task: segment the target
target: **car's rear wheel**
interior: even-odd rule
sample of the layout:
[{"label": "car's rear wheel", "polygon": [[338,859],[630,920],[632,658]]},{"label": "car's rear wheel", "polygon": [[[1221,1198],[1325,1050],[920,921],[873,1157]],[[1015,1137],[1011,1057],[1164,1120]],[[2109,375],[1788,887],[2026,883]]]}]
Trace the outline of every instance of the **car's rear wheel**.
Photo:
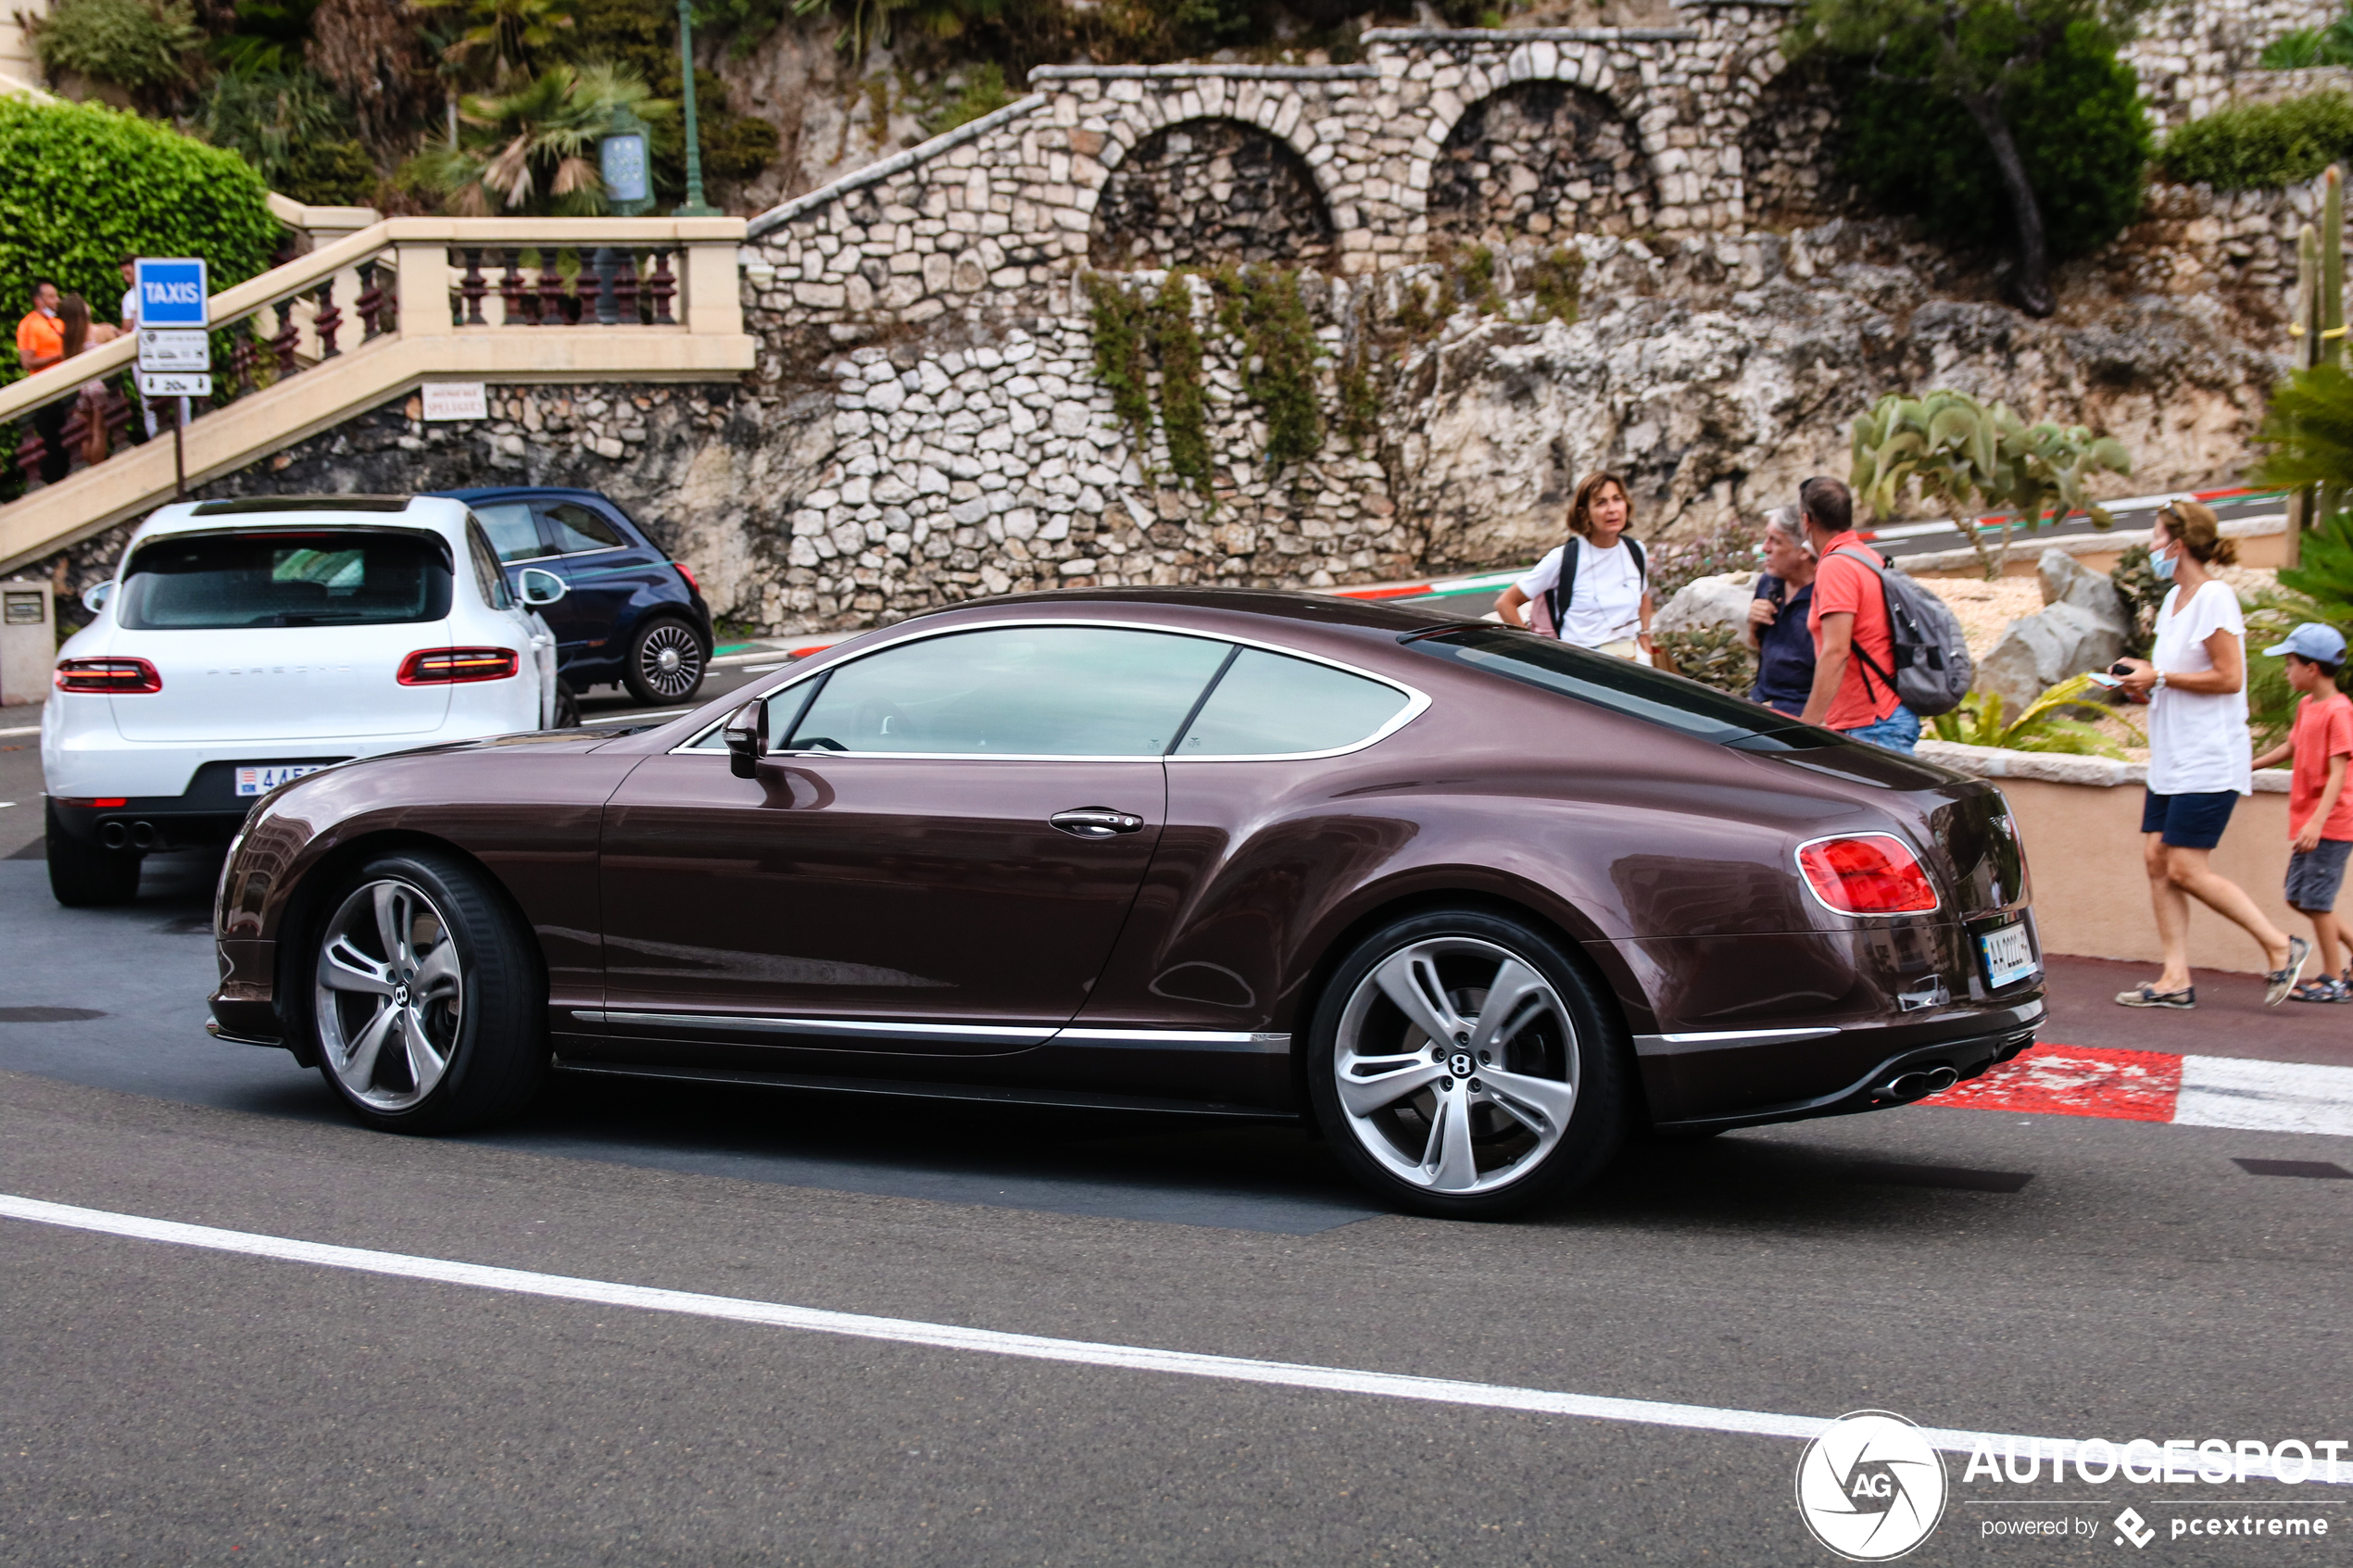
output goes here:
[{"label": "car's rear wheel", "polygon": [[633,696],[645,705],[689,700],[702,684],[710,653],[694,629],[682,621],[662,616],[644,623],[632,637],[623,671],[623,681]]},{"label": "car's rear wheel", "polygon": [[1552,939],[1518,921],[1462,909],[1413,916],[1370,936],[1349,955],[1322,996],[1309,1042],[1310,1093],[1327,1140],[1358,1178],[1403,1209],[1442,1218],[1494,1218],[1567,1191],[1598,1173],[1623,1141],[1627,1091],[1626,1048],[1615,1009]]},{"label": "car's rear wheel", "polygon": [[63,827],[55,802],[44,801],[45,852],[50,884],[57,902],[69,908],[86,908],[120,905],[134,900],[139,887],[142,858],[135,850],[117,850],[75,837]]},{"label": "car's rear wheel", "polygon": [[548,1049],[544,1032],[545,985],[530,939],[483,873],[454,856],[418,851],[371,860],[335,892],[313,936],[307,989],[311,1043],[328,1084],[360,1120],[384,1131],[446,1133],[494,1121],[519,1110],[538,1089],[547,1072]]}]

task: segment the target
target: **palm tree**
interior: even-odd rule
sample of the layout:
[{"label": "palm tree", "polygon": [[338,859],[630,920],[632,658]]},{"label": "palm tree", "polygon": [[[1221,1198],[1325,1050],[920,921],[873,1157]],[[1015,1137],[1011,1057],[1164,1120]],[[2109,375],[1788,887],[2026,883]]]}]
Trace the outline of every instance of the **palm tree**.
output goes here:
[{"label": "palm tree", "polygon": [[459,215],[592,216],[606,209],[597,161],[597,144],[623,110],[649,122],[667,121],[674,106],[653,98],[638,77],[606,64],[554,65],[507,94],[466,97],[461,103],[459,146],[428,146],[404,171],[407,182],[438,194]]},{"label": "palm tree", "polygon": [[564,0],[416,0],[422,7],[434,9],[462,6],[472,24],[446,51],[449,59],[459,62],[484,49],[492,56],[491,85],[504,88],[510,74],[534,70],[537,53],[555,44],[559,32],[574,27],[573,19]]}]

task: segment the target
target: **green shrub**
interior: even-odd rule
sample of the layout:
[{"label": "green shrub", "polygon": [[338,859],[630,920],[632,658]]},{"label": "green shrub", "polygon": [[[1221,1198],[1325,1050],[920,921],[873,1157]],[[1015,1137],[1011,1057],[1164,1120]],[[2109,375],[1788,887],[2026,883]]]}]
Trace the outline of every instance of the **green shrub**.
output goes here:
[{"label": "green shrub", "polygon": [[2353,14],[2340,17],[2324,29],[2309,28],[2291,31],[2264,48],[2258,62],[2265,69],[2289,69],[2353,64]]},{"label": "green shrub", "polygon": [[62,0],[33,30],[33,44],[40,62],[49,73],[73,72],[101,83],[118,86],[148,102],[158,102],[188,82],[187,57],[203,44],[187,0]]},{"label": "green shrub", "polygon": [[268,187],[306,201],[315,199],[295,191],[298,167],[309,160],[315,168],[321,147],[347,141],[351,135],[342,105],[323,82],[306,70],[231,72],[215,79],[198,101],[188,126],[213,145],[235,151],[255,168]]},{"label": "green shrub", "polygon": [[1756,658],[1738,630],[1724,626],[1709,626],[1689,630],[1655,633],[1654,641],[1664,664],[1675,672],[1727,693],[1745,697],[1755,684]]},{"label": "green shrub", "polygon": [[[2003,98],[2003,109],[2041,209],[2053,257],[2082,256],[2105,244],[2138,215],[2151,140],[2134,74],[2095,26],[2080,23]],[[1931,232],[1949,244],[1992,248],[2009,245],[2016,231],[2010,203],[1977,124],[1954,99],[1918,87],[1863,80],[1854,82],[1845,104],[1846,170],[1882,207],[1918,215]]]},{"label": "green shrub", "polygon": [[2330,163],[2353,156],[2353,97],[2336,91],[2271,104],[2238,104],[2180,126],[2167,137],[2158,159],[2166,176],[2176,182],[2208,184],[2218,190],[2274,188],[2305,182],[2321,174]]},{"label": "green shrub", "polygon": [[953,93],[918,117],[926,133],[935,136],[988,115],[1014,101],[1001,67],[991,61],[963,69]]},{"label": "green shrub", "polygon": [[[205,257],[216,292],[266,270],[282,232],[266,206],[267,187],[242,157],[138,116],[90,104],[41,104],[0,97],[0,165],[18,176],[0,184],[0,293],[12,319],[25,309],[33,280],[49,276],[64,290],[84,294],[99,320],[111,320],[122,289],[118,265],[126,255]],[[13,354],[0,363],[0,382],[19,374]]]}]

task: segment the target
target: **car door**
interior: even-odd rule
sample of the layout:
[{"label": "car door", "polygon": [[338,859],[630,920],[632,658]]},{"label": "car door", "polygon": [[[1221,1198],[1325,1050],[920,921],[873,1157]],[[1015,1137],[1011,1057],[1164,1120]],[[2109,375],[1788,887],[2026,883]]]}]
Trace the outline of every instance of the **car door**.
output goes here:
[{"label": "car door", "polygon": [[620,658],[623,651],[615,642],[632,619],[634,600],[675,577],[663,554],[638,541],[600,510],[578,500],[543,500],[534,503],[553,558],[546,563],[564,577],[569,593],[547,612],[563,659]]},{"label": "car door", "polygon": [[738,779],[711,738],[638,766],[607,807],[601,847],[610,1035],[955,1056],[1027,1049],[1076,1015],[1113,947],[1158,841],[1164,812],[1164,752],[1230,649],[1213,640],[1139,629],[1066,624],[999,625],[912,637],[784,688],[767,700],[773,754],[752,780]]}]

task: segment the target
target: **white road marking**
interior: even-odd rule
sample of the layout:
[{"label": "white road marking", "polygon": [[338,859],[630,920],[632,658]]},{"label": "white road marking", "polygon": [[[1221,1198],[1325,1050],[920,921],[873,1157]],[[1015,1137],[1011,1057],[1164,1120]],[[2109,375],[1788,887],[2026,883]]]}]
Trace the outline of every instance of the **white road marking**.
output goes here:
[{"label": "white road marking", "polygon": [[[1743,1435],[1811,1439],[1831,1424],[1824,1418],[1635,1399],[1042,1336],[956,1325],[850,1313],[580,1278],[304,1241],[0,1195],[0,1217],[138,1239],[404,1278],[952,1350],[1430,1402]],[[1986,1440],[1999,1452],[2006,1443],[2043,1445],[2021,1451],[2072,1456],[2076,1440],[1924,1428],[1926,1440],[1942,1450],[1967,1454]],[[2328,1468],[2311,1464],[2314,1478],[2353,1485],[2353,1461]],[[2250,1462],[2247,1474],[2269,1476],[2268,1465]]]},{"label": "white road marking", "polygon": [[2353,1068],[2185,1055],[2173,1118],[2175,1123],[2238,1129],[2353,1135]]},{"label": "white road marking", "polygon": [[40,725],[19,727],[0,728],[0,737],[17,736],[39,734]]}]

